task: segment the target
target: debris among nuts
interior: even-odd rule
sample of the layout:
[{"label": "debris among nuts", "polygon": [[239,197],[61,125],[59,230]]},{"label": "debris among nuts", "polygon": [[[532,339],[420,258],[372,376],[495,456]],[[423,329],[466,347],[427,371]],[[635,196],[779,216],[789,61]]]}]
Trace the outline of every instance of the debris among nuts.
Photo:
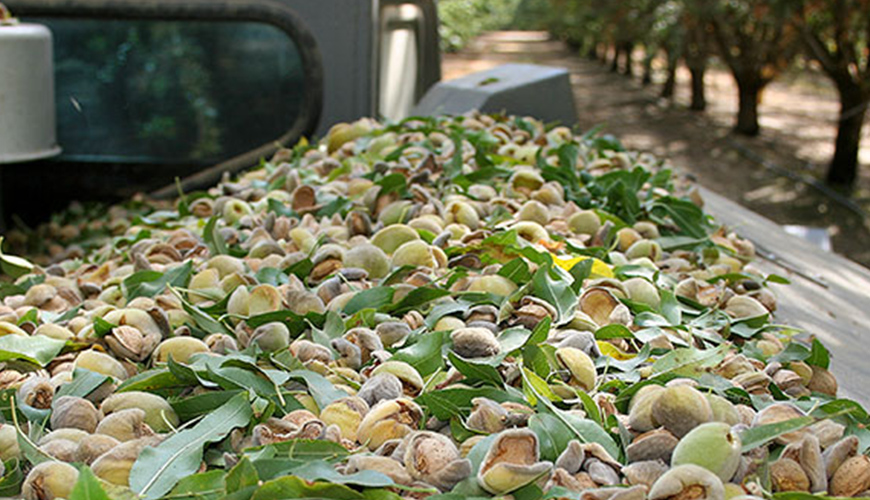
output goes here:
[{"label": "debris among nuts", "polygon": [[[300,143],[234,179],[169,203],[138,199],[97,213],[79,205],[30,235],[12,230],[6,239],[23,258],[0,254],[13,279],[0,288],[0,389],[3,403],[0,430],[0,495],[45,500],[101,489],[110,498],[364,498],[455,498],[496,496],[626,500],[760,498],[787,492],[858,497],[870,495],[867,413],[854,402],[839,399],[827,349],[810,335],[772,321],[777,302],[769,284],[785,280],[763,274],[753,265],[754,245],[705,216],[692,185],[652,155],[627,151],[611,136],[576,136],[566,127],[548,128],[535,119],[470,113],[459,117],[414,118],[390,125],[367,119],[335,126],[320,143]],[[36,238],[47,243],[41,250],[28,247]]]}]

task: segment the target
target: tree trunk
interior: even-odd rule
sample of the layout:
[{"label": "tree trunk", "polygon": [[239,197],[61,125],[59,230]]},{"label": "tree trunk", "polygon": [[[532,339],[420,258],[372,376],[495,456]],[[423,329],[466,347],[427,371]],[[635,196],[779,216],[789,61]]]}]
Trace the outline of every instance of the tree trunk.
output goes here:
[{"label": "tree trunk", "polygon": [[736,125],[734,131],[739,134],[749,136],[757,136],[760,132],[760,128],[758,120],[758,106],[760,99],[760,93],[764,86],[757,78],[751,77],[736,78],[739,96],[739,106]]},{"label": "tree trunk", "polygon": [[619,68],[619,60],[621,52],[621,46],[617,43],[614,47],[614,51],[610,71],[613,72],[618,72]]},{"label": "tree trunk", "polygon": [[634,44],[631,42],[626,42],[624,46],[623,51],[624,63],[623,74],[630,77],[633,76],[632,58],[634,49]]},{"label": "tree trunk", "polygon": [[650,48],[645,48],[645,53],[643,61],[643,65],[642,86],[649,86],[652,82],[652,64],[654,57],[654,52],[649,49]]},{"label": "tree trunk", "polygon": [[671,52],[668,52],[667,57],[667,77],[661,93],[661,98],[670,99],[674,97],[676,84],[676,74],[678,63],[678,58],[674,57]]},{"label": "tree trunk", "polygon": [[587,50],[586,55],[588,60],[595,61],[598,59],[598,54],[597,43],[594,42],[589,44]]},{"label": "tree trunk", "polygon": [[826,183],[851,190],[857,177],[859,164],[858,157],[861,135],[865,114],[869,105],[858,87],[853,84],[838,85],[841,107],[834,155],[826,175]]},{"label": "tree trunk", "polygon": [[702,63],[700,64],[696,64],[690,67],[691,79],[691,100],[690,109],[696,111],[704,111],[706,108],[706,103],[704,79],[706,64]]}]

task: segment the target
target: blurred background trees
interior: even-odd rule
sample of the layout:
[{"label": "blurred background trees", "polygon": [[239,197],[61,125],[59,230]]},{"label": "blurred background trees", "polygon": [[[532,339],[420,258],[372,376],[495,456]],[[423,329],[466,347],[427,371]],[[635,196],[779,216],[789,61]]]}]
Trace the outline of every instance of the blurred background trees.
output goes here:
[{"label": "blurred background trees", "polygon": [[859,145],[870,93],[870,0],[622,0],[617,2],[608,0],[440,0],[439,6],[448,47],[455,50],[485,29],[545,29],[577,51],[579,55],[600,59],[614,71],[639,78],[644,85],[659,83],[661,98],[673,98],[677,69],[683,64],[692,76],[690,109],[702,111],[706,108],[704,81],[705,71],[712,64],[727,68],[735,80],[739,105],[735,118],[734,133],[750,136],[761,134],[758,109],[765,87],[793,65],[816,65],[829,77],[838,91],[841,107],[834,153],[826,174],[826,183],[849,190],[857,178]]}]

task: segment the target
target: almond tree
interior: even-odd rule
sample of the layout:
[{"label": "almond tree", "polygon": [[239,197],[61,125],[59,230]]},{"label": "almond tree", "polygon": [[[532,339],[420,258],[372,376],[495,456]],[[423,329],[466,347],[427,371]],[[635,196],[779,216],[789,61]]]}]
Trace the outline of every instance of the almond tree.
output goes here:
[{"label": "almond tree", "polygon": [[802,0],[802,12],[801,35],[811,57],[815,58],[837,88],[840,101],[840,109],[835,151],[826,176],[826,182],[851,189],[856,179],[859,165],[858,156],[861,134],[870,96],[870,20],[870,0]]},{"label": "almond tree", "polygon": [[762,90],[785,69],[799,48],[799,33],[793,21],[795,3],[788,0],[699,0],[698,4],[712,28],[713,36],[722,58],[728,66],[737,84],[739,96],[739,108],[735,128],[735,132],[753,137],[759,133],[758,107]]}]

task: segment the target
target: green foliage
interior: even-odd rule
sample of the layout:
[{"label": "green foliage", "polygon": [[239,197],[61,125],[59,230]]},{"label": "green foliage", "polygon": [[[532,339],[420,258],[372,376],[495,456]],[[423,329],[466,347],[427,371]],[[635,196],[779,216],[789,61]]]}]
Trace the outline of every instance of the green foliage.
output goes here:
[{"label": "green foliage", "polygon": [[446,51],[457,51],[466,45],[471,39],[485,31],[512,28],[515,14],[522,0],[440,0],[438,4],[438,12],[441,25],[440,32],[442,49]]}]

